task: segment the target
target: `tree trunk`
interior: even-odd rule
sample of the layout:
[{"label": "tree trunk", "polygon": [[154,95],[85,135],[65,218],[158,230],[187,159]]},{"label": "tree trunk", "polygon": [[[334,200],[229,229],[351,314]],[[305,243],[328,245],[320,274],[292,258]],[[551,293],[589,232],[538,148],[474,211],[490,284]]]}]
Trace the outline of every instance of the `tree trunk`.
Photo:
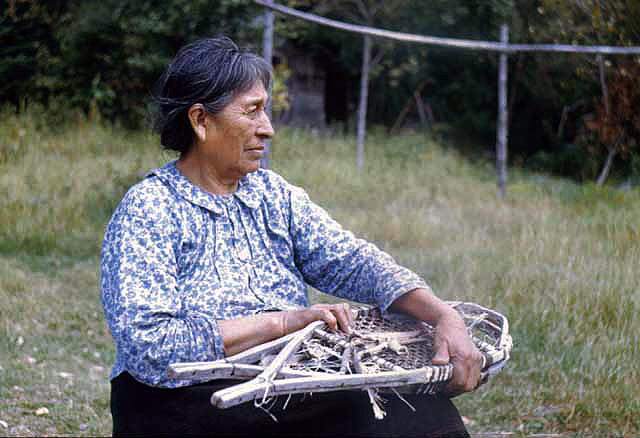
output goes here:
[{"label": "tree trunk", "polygon": [[608,155],[602,170],[597,180],[597,186],[602,186],[607,178],[614,158],[616,153],[616,147],[610,147]]},{"label": "tree trunk", "polygon": [[425,108],[420,94],[416,92],[414,92],[414,97],[419,116],[422,127],[424,132],[426,132],[427,131],[429,127],[426,114]]},{"label": "tree trunk", "polygon": [[366,129],[366,118],[368,94],[368,85],[371,55],[371,37],[367,35],[364,38],[364,42],[360,87],[360,93],[358,113],[357,132],[357,168],[361,170],[364,166],[364,145]]},{"label": "tree trunk", "polygon": [[[414,96],[409,97],[405,105],[397,117],[394,123],[389,131],[389,135],[395,133],[400,127],[404,119],[412,107],[415,103],[415,94],[421,97],[421,93],[429,80],[423,80],[420,85],[416,88],[414,92]],[[429,105],[429,119],[433,127],[433,123],[434,125],[434,120],[432,112]]]},{"label": "tree trunk", "polygon": [[577,109],[585,103],[584,99],[580,99],[574,103],[570,105],[566,105],[563,109],[558,127],[557,133],[556,134],[556,138],[561,141],[564,136],[564,128],[569,115],[569,114]]},{"label": "tree trunk", "polygon": [[599,67],[599,76],[603,97],[603,101],[605,108],[605,112],[608,118],[609,117],[610,111],[609,99],[608,90],[606,82],[604,64],[604,60],[602,54],[598,54],[597,59]]},{"label": "tree trunk", "polygon": [[[597,59],[599,67],[599,77],[603,96],[603,100],[607,122],[610,122],[610,110],[608,90],[606,82],[604,64],[604,60],[602,54],[598,54]],[[616,142],[615,144],[608,146],[608,155],[602,170],[596,182],[597,186],[602,186],[608,176],[617,148],[619,142]]]}]

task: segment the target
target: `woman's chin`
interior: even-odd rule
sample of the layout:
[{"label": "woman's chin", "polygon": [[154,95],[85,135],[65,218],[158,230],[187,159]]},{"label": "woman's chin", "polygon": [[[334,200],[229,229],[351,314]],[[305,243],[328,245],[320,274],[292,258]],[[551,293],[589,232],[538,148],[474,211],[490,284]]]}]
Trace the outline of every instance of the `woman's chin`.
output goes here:
[{"label": "woman's chin", "polygon": [[253,160],[246,160],[243,166],[244,173],[246,174],[256,172],[261,166],[261,159],[257,159]]}]

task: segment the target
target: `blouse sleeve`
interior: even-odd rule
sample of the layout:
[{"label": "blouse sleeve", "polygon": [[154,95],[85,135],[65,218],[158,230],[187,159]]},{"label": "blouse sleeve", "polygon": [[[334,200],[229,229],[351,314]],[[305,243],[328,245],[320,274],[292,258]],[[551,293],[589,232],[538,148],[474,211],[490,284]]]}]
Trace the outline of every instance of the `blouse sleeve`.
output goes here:
[{"label": "blouse sleeve", "polygon": [[125,362],[121,365],[139,381],[156,386],[165,378],[167,366],[174,362],[208,361],[224,357],[222,340],[214,315],[183,307],[182,298],[187,291],[180,291],[178,267],[179,234],[178,228],[165,208],[145,206],[141,200],[134,202],[130,200],[119,207],[107,228],[102,250],[101,271],[101,291],[104,310],[119,356]]},{"label": "blouse sleeve", "polygon": [[312,202],[304,191],[298,188],[293,188],[291,194],[291,228],[296,264],[309,284],[321,291],[358,302],[377,305],[385,311],[396,298],[416,288],[428,288],[425,282],[413,272],[397,264],[392,257],[365,240],[357,238],[331,218],[326,211]]}]

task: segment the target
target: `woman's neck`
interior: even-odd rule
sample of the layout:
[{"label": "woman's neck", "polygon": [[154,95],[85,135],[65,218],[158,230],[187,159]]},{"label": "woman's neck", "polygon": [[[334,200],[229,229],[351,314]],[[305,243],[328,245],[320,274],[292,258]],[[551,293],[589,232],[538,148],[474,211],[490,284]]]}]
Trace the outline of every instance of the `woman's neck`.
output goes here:
[{"label": "woman's neck", "polygon": [[236,192],[239,182],[237,178],[226,178],[221,176],[214,166],[209,165],[206,161],[195,159],[194,154],[190,154],[185,157],[178,160],[176,166],[185,176],[190,182],[205,191],[215,195],[228,195]]}]

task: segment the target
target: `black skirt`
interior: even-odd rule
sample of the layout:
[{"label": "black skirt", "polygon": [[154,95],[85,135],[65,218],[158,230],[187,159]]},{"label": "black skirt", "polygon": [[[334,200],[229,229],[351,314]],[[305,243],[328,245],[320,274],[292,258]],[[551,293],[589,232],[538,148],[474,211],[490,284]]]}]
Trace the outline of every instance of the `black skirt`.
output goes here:
[{"label": "black skirt", "polygon": [[173,389],[155,388],[138,382],[126,371],[111,381],[111,408],[114,436],[166,435],[177,436],[191,435],[247,437],[267,436],[356,437],[469,437],[458,411],[449,398],[420,395],[402,395],[416,409],[415,413],[393,393],[381,394],[385,400],[383,406],[387,416],[381,420],[375,420],[366,391],[341,391],[277,397],[267,412],[258,408],[252,403],[246,403],[227,409],[217,409],[209,403],[213,392],[240,382],[226,380]]}]

